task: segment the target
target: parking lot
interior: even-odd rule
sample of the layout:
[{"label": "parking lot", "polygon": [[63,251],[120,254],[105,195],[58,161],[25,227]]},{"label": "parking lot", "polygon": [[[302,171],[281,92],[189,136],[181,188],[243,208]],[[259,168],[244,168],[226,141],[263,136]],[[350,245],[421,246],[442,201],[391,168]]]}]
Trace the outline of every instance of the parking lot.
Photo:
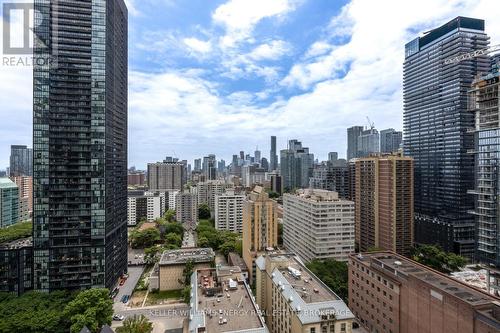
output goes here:
[{"label": "parking lot", "polygon": [[119,291],[114,300],[114,312],[116,313],[125,310],[125,304],[121,300],[124,295],[131,295],[144,270],[144,266],[128,266],[128,272],[129,276],[123,285],[119,287]]}]

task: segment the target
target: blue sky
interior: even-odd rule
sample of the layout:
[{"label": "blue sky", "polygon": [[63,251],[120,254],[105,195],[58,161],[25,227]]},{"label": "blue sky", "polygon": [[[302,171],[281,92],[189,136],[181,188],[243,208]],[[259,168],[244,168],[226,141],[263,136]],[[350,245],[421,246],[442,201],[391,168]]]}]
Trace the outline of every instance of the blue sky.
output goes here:
[{"label": "blue sky", "polygon": [[[338,151],[340,156],[346,156],[346,128],[353,125],[368,125],[366,117],[374,121],[377,128],[402,128],[402,68],[404,44],[420,33],[460,15],[483,18],[493,44],[500,40],[500,2],[496,0],[422,0],[418,1],[384,0],[226,0],[222,1],[192,0],[126,0],[129,10],[129,164],[143,169],[147,162],[161,160],[168,155],[190,160],[211,153],[227,160],[240,151],[253,152],[257,146],[268,157],[270,135],[277,135],[279,149],[285,148],[287,139],[298,138],[320,159],[326,159],[328,151]],[[0,65],[0,170],[8,165],[10,144],[31,144],[31,68]]]}]

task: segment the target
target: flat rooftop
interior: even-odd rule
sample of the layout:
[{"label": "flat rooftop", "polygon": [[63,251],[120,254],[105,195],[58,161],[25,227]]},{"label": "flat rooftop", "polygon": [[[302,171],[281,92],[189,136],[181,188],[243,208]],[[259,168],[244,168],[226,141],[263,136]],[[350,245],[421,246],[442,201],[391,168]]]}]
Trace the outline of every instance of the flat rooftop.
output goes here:
[{"label": "flat rooftop", "polygon": [[459,299],[469,304],[473,307],[492,303],[494,301],[499,301],[499,298],[489,295],[477,289],[471,287],[446,275],[436,271],[407,258],[391,252],[373,252],[360,255],[350,255],[354,259],[361,262],[366,265],[384,272],[388,275],[396,275],[406,277],[412,277],[428,284],[433,288],[451,296]]},{"label": "flat rooftop", "polygon": [[210,262],[215,259],[215,254],[212,248],[183,248],[181,249],[164,251],[162,255],[160,260],[159,265],[170,265],[183,264],[192,259],[195,263]]},{"label": "flat rooftop", "polygon": [[[250,332],[268,332],[264,324],[263,318],[258,314],[256,306],[252,298],[249,288],[243,280],[235,281],[236,276],[225,276],[221,278],[217,278],[216,269],[208,269],[204,270],[199,270],[194,274],[196,283],[196,298],[194,301],[197,316],[190,324],[190,328],[194,328],[197,324],[205,327],[207,333],[223,332],[237,332],[250,330]],[[230,277],[236,282],[235,286],[230,287],[229,282]]]},{"label": "flat rooftop", "polygon": [[33,242],[32,241],[32,237],[27,237],[29,238],[24,238],[15,240],[10,242],[0,243],[0,249],[17,249],[32,246]]}]

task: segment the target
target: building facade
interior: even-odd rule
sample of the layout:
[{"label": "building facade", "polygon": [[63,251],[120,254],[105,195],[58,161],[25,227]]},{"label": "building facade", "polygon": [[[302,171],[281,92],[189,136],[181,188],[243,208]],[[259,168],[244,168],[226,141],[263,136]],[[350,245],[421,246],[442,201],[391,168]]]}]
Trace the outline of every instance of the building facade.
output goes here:
[{"label": "building facade", "polygon": [[500,266],[500,213],[499,209],[500,201],[500,126],[499,93],[500,87],[499,72],[478,77],[473,83],[472,88],[469,93],[469,110],[475,114],[475,187],[468,192],[475,197],[475,207],[471,212],[475,218],[476,224],[476,261]]},{"label": "building facade", "polygon": [[190,225],[196,226],[198,222],[198,207],[197,196],[196,194],[184,192],[185,193],[178,193],[176,196],[176,204],[175,208],[176,214],[176,220],[181,223],[192,224]]},{"label": "building facade", "polygon": [[268,248],[275,248],[278,244],[278,227],[276,201],[269,199],[268,195],[260,185],[255,187],[244,202],[243,209],[243,232],[242,249],[243,259],[248,268],[251,282],[253,278],[255,270],[255,260],[257,256]]},{"label": "building facade", "polygon": [[20,200],[18,186],[7,177],[2,177],[4,178],[0,178],[0,228],[4,228],[14,224],[20,221]]},{"label": "building facade", "polygon": [[328,161],[320,164],[315,165],[310,180],[310,187],[315,189],[319,189],[337,192],[341,198],[348,198],[349,184],[349,177],[347,164],[342,166],[336,166],[333,161]]},{"label": "building facade", "polygon": [[474,187],[474,156],[467,152],[473,149],[473,134],[468,130],[474,127],[474,114],[467,111],[467,94],[474,78],[478,73],[490,71],[490,61],[486,55],[472,58],[456,63],[447,63],[447,59],[487,47],[489,43],[489,38],[484,29],[484,21],[465,17],[457,17],[449,22],[406,44],[403,77],[403,91],[404,107],[403,122],[405,155],[413,157],[415,162],[415,241],[419,243],[438,244],[446,251],[452,251],[470,258],[474,255],[474,238],[475,230],[474,217],[466,211],[473,209],[473,201],[466,192]]},{"label": "building facade", "polygon": [[156,190],[182,190],[185,184],[185,164],[178,162],[157,162],[155,163],[148,163],[148,170],[147,174],[149,190],[155,191]]},{"label": "building facade", "polygon": [[33,150],[24,145],[11,145],[11,150],[9,172],[9,176],[13,177],[16,176],[32,176],[33,172]]},{"label": "building facade", "polygon": [[388,153],[397,152],[400,148],[402,141],[402,131],[397,131],[391,128],[383,130],[380,131],[380,153]]},{"label": "building facade", "polygon": [[366,157],[371,155],[371,154],[380,152],[380,137],[378,132],[374,127],[369,129],[363,130],[358,138],[358,148],[357,157]]},{"label": "building facade", "polygon": [[0,243],[0,292],[12,293],[18,295],[33,289],[33,253],[32,238],[26,238],[24,239],[18,239],[3,243]]},{"label": "building facade", "polygon": [[159,194],[155,195],[152,194],[138,193],[135,191],[129,191],[127,202],[127,216],[128,214],[127,224],[130,226],[134,226],[143,220],[148,222],[152,222],[159,218],[163,216],[165,212],[165,197]]},{"label": "building facade", "polygon": [[374,252],[365,254],[351,255],[349,261],[348,273],[349,295],[349,305],[361,325],[370,332],[415,333],[446,333],[450,332],[473,333],[491,333],[500,331],[500,304],[497,298],[409,259],[391,252]]},{"label": "building facade", "polygon": [[413,159],[409,157],[404,157],[399,154],[389,154],[356,159],[355,166],[355,172],[356,242],[360,251],[367,251],[375,248],[393,251],[405,255],[409,255],[414,241],[414,213],[413,209],[414,196]]},{"label": "building facade", "polygon": [[347,160],[349,160],[353,158],[359,157],[358,150],[358,143],[359,137],[364,129],[363,126],[353,126],[347,129]]},{"label": "building facade", "polygon": [[222,194],[229,188],[233,185],[222,180],[209,180],[207,181],[198,183],[195,188],[197,193],[198,205],[205,204],[209,206],[212,216],[215,212],[216,206],[215,202],[217,196]]},{"label": "building facade", "polygon": [[19,194],[20,205],[22,204],[26,206],[25,213],[21,214],[20,220],[26,220],[26,214],[27,218],[31,217],[33,210],[33,178],[29,176],[13,176],[15,177],[10,177],[13,182],[18,186]]},{"label": "building facade", "polygon": [[226,190],[226,192],[215,196],[215,228],[218,230],[225,230],[237,233],[242,233],[243,223],[243,204],[246,196],[242,194],[237,194],[232,190]]},{"label": "building facade", "polygon": [[255,299],[261,311],[265,314],[264,318],[271,333],[320,333],[324,332],[329,333],[335,332],[348,333],[353,332],[352,328],[355,317],[344,301],[310,271],[306,267],[299,258],[292,254],[278,252],[269,253],[265,256],[259,256],[256,261],[257,268],[256,273],[256,282]]},{"label": "building facade", "polygon": [[270,154],[269,167],[269,171],[274,171],[278,169],[278,160],[276,144],[276,136],[271,136],[271,145]]},{"label": "building facade", "polygon": [[33,217],[34,285],[35,289],[46,292],[59,289],[76,290],[98,287],[112,288],[119,277],[127,271],[127,106],[128,44],[127,9],[123,0],[87,0],[66,2],[58,5],[42,0],[34,0],[35,18],[34,33],[46,47],[35,46],[33,56],[46,60],[34,63],[33,131],[34,157],[33,163],[34,209]]},{"label": "building facade", "polygon": [[311,177],[314,163],[314,155],[309,152],[309,148],[303,147],[301,142],[296,140],[290,140],[288,144],[288,149],[280,151],[280,164],[281,174],[283,181],[283,186],[285,191],[289,191],[298,188],[305,188],[309,186],[309,178]]},{"label": "building facade", "polygon": [[338,193],[324,190],[305,189],[307,190],[299,190],[294,194],[283,194],[283,242],[286,249],[295,253],[305,262],[309,262],[315,259],[333,258],[339,261],[347,261],[349,254],[355,251],[355,237],[354,202],[338,198]]}]

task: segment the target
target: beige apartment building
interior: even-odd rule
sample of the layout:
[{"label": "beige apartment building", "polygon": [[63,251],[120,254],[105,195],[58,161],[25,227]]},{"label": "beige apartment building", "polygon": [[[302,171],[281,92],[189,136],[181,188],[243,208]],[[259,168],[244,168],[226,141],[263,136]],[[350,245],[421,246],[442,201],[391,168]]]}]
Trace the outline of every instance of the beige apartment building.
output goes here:
[{"label": "beige apartment building", "polygon": [[317,259],[332,258],[341,261],[347,261],[349,254],[355,252],[355,239],[354,202],[338,198],[338,193],[326,190],[314,189],[302,189],[293,194],[283,194],[283,241],[286,249],[295,253],[303,260],[307,262]]},{"label": "beige apartment building", "polygon": [[349,280],[349,305],[361,325],[370,332],[389,333],[495,333],[500,332],[500,298],[495,297],[409,259],[393,252],[371,252],[364,254],[354,254],[350,255],[348,272]]},{"label": "beige apartment building", "polygon": [[159,286],[159,291],[172,290],[178,290],[184,288],[183,279],[184,281],[184,269],[188,261],[192,261],[194,264],[194,270],[201,269],[209,269],[214,262],[215,254],[212,248],[184,248],[181,249],[165,251],[162,255],[158,265],[159,265],[159,270],[158,274]]},{"label": "beige apartment building", "polygon": [[261,186],[255,186],[245,201],[243,207],[243,236],[242,245],[243,259],[248,268],[250,281],[253,281],[253,277],[255,273],[255,260],[259,254],[263,252],[267,249],[273,248],[278,245],[278,228],[276,202],[270,198]]},{"label": "beige apartment building", "polygon": [[198,201],[198,205],[205,204],[209,206],[212,216],[214,216],[216,208],[216,197],[224,193],[227,189],[232,187],[233,185],[222,180],[210,180],[198,183],[193,189],[194,189],[197,195]]},{"label": "beige apartment building", "polygon": [[360,251],[367,251],[374,248],[393,251],[407,256],[414,242],[414,178],[413,174],[414,164],[412,157],[405,157],[398,153],[391,154],[377,155],[355,160],[355,202],[356,212],[355,216],[356,226],[356,242]]},{"label": "beige apartment building", "polygon": [[351,333],[355,317],[345,303],[330,289],[310,271],[306,267],[298,257],[293,254],[277,252],[270,252],[256,259],[256,301],[263,313],[270,333]]}]

